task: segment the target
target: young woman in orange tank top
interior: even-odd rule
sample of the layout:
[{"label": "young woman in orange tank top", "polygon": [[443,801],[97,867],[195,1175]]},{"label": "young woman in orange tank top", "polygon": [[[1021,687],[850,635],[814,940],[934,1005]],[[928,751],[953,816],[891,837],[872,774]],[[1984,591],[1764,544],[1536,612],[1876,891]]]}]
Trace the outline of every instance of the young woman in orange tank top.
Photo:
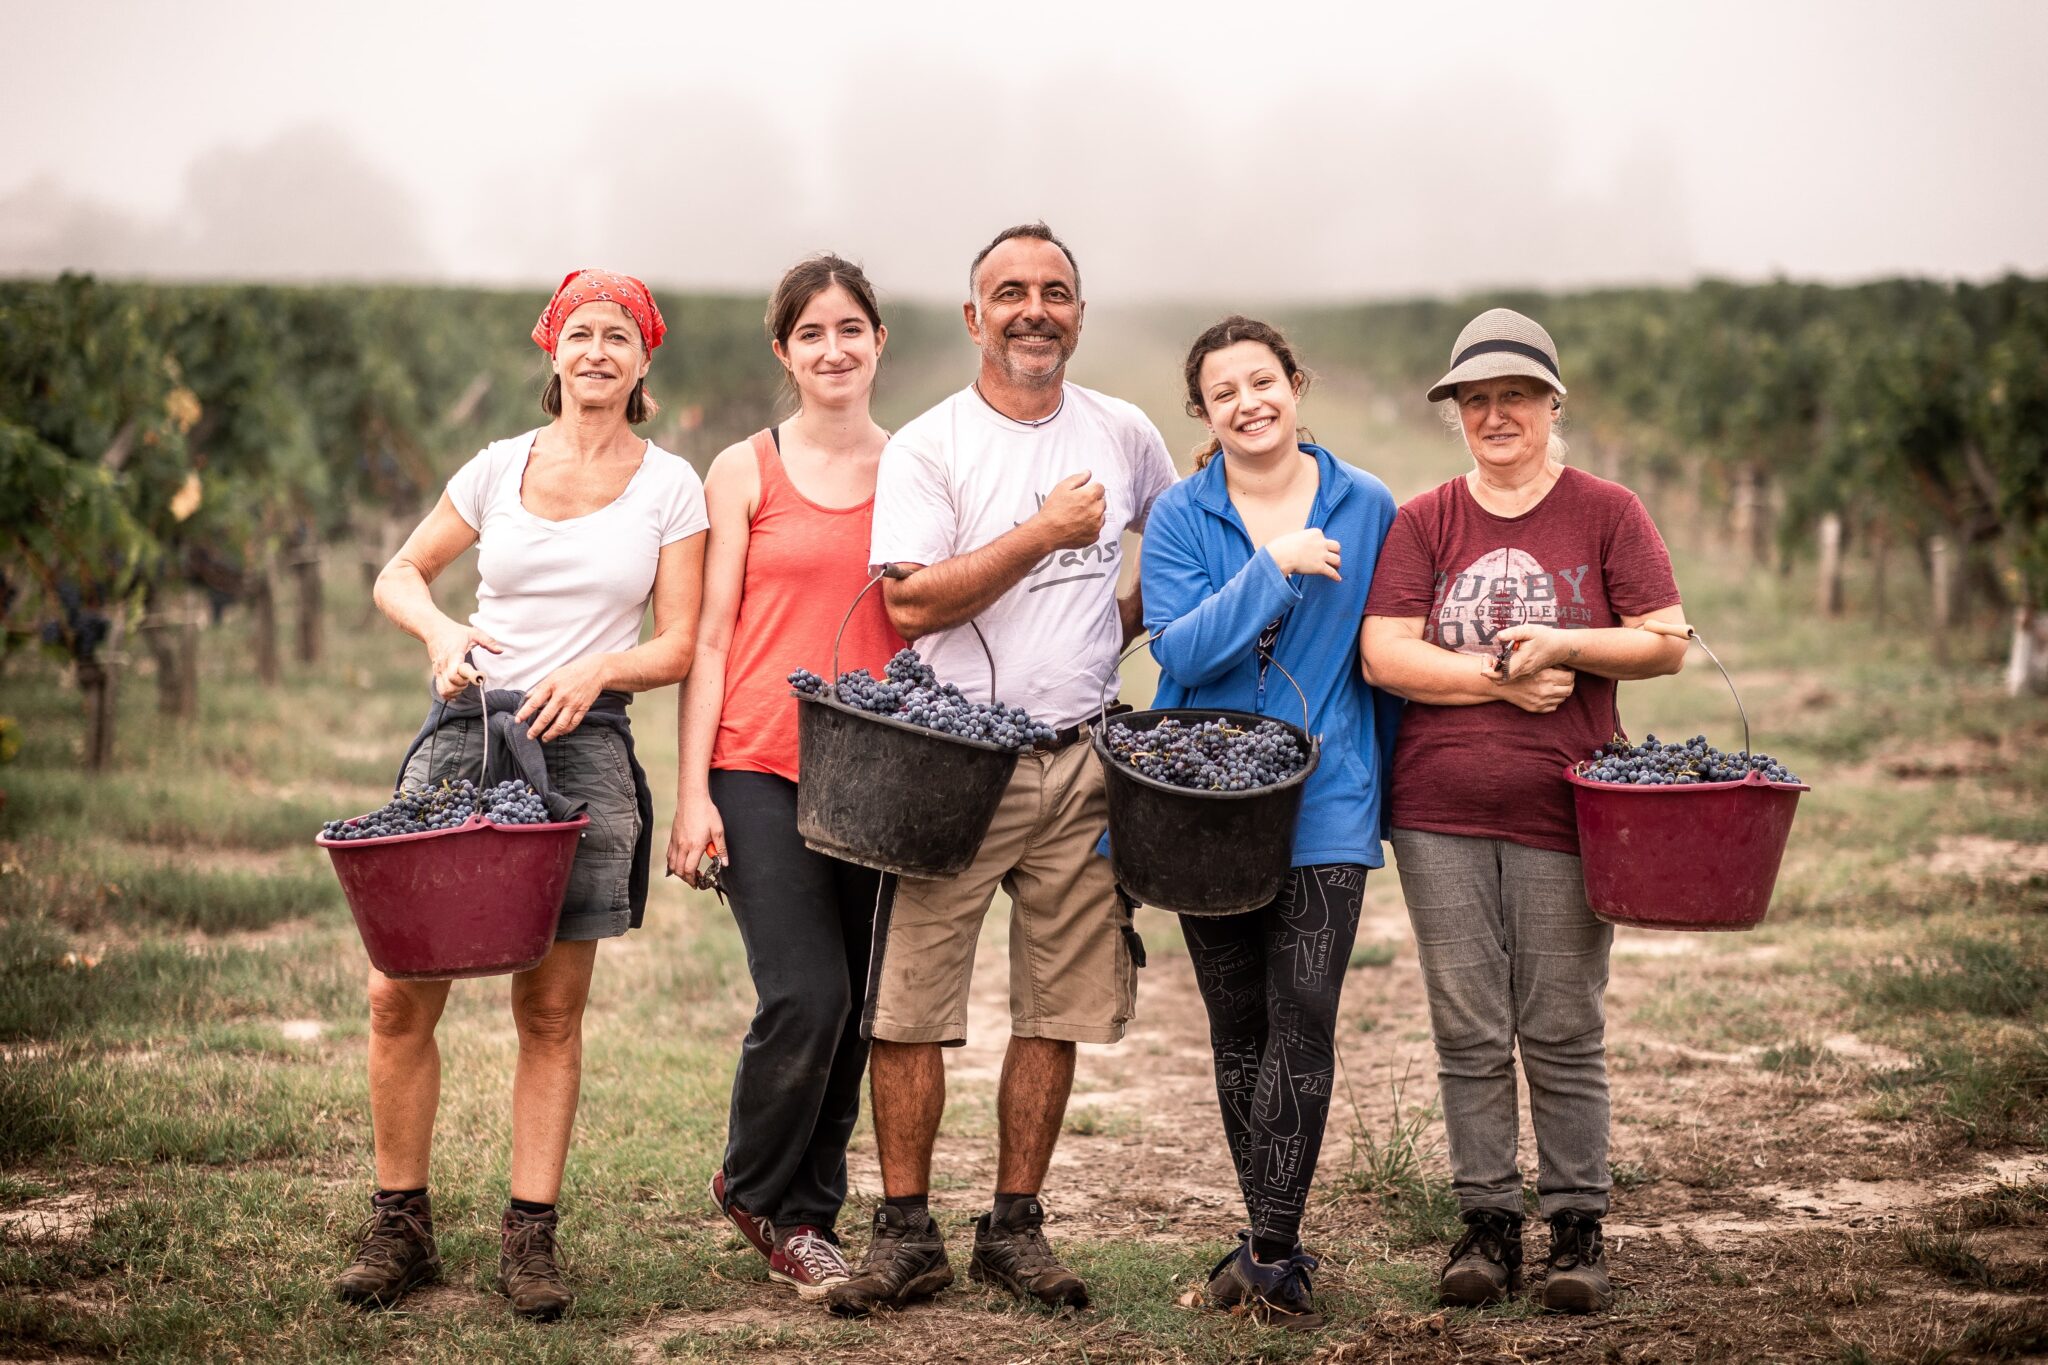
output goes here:
[{"label": "young woman in orange tank top", "polygon": [[[826,674],[841,618],[865,583],[877,468],[888,434],[873,421],[868,405],[886,337],[872,287],[858,266],[827,254],[805,260],[786,273],[770,301],[766,326],[799,405],[790,419],[720,453],[705,483],[710,528],[696,657],[682,697],[678,809],[668,849],[669,870],[698,886],[708,885],[707,860],[724,858],[721,880],[746,947],[758,1002],[733,1085],[727,1151],[710,1193],[768,1263],[769,1277],[814,1300],[848,1275],[834,1226],[847,1189],[846,1148],[856,1120],[868,1048],[859,1028],[879,874],[811,851],[796,832],[797,709],[786,677],[798,666]],[[840,645],[840,668],[881,670],[901,644],[876,591],[862,600]]]}]

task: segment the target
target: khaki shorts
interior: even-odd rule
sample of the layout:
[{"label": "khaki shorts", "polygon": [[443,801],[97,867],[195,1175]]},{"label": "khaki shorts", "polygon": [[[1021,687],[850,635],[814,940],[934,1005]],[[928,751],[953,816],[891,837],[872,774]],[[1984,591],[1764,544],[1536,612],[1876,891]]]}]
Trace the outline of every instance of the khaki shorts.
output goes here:
[{"label": "khaki shorts", "polygon": [[1106,825],[1105,779],[1086,738],[1053,753],[1025,752],[1020,759],[973,865],[950,880],[893,879],[895,891],[877,928],[863,1029],[875,1040],[959,1045],[966,1040],[970,983],[979,933],[998,885],[1013,899],[1009,941],[1012,1036],[1096,1043],[1119,1042],[1134,1011],[1137,974],[1123,930],[1127,921],[1107,859],[1094,852]]}]

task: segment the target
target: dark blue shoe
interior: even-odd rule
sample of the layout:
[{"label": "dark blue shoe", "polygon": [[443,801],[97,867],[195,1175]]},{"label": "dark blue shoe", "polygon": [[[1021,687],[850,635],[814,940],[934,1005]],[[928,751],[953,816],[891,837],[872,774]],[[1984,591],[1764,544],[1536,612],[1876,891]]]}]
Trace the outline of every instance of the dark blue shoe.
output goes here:
[{"label": "dark blue shoe", "polygon": [[1219,1261],[1211,1273],[1205,1298],[1211,1307],[1241,1313],[1263,1324],[1292,1330],[1311,1331],[1323,1328],[1325,1319],[1314,1309],[1310,1274],[1320,1263],[1297,1245],[1293,1254],[1275,1263],[1258,1262],[1252,1254],[1249,1229],[1239,1232],[1239,1246]]}]

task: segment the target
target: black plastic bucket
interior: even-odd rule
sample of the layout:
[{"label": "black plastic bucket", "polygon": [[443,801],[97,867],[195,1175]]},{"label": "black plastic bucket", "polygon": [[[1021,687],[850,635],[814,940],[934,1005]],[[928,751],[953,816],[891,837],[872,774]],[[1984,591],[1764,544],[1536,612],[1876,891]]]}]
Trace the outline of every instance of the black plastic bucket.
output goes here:
[{"label": "black plastic bucket", "polygon": [[[1320,741],[1299,728],[1280,721],[1296,734],[1309,754],[1303,768],[1280,784],[1243,792],[1197,791],[1161,783],[1139,773],[1110,754],[1105,729],[1098,727],[1092,740],[1105,772],[1112,868],[1119,883],[1139,902],[1187,915],[1222,916],[1256,909],[1275,899],[1291,865],[1292,842],[1305,782],[1320,760]],[[1115,721],[1136,730],[1151,729],[1169,717],[1188,725],[1223,719],[1241,721],[1248,727],[1276,718],[1229,710],[1177,708],[1126,713]]]},{"label": "black plastic bucket", "polygon": [[1292,843],[1306,781],[1320,760],[1320,739],[1276,717],[1220,709],[1174,708],[1131,712],[1116,716],[1116,722],[1135,730],[1148,730],[1169,719],[1192,725],[1221,719],[1241,722],[1247,729],[1272,720],[1293,732],[1308,754],[1302,769],[1279,784],[1242,792],[1197,791],[1155,781],[1116,759],[1108,749],[1106,719],[1098,721],[1092,742],[1105,773],[1112,869],[1120,885],[1139,902],[1183,914],[1219,917],[1260,908],[1277,896],[1291,865]]},{"label": "black plastic bucket", "polygon": [[[798,694],[799,770],[796,825],[806,844],[819,852],[897,875],[928,879],[954,876],[971,865],[1017,764],[1017,752],[1002,745],[948,735],[845,705],[832,694],[839,675],[836,637],[831,671],[824,696]],[[888,571],[872,577],[842,621],[841,634],[858,603]],[[995,669],[990,655],[991,697],[995,695]]]},{"label": "black plastic bucket", "polygon": [[831,697],[799,696],[799,769],[797,826],[806,844],[816,850],[861,865],[915,878],[949,878],[972,863],[1016,766],[1017,752],[991,743],[955,737],[852,708]]}]

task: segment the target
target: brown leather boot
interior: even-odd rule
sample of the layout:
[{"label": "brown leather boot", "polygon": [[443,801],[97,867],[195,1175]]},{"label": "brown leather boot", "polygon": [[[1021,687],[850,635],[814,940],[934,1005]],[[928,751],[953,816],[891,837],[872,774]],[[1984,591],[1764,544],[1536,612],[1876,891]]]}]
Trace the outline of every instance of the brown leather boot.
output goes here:
[{"label": "brown leather boot", "polygon": [[526,1213],[508,1206],[503,1216],[501,1253],[498,1285],[518,1315],[544,1321],[555,1320],[574,1302],[557,1264],[556,1234],[557,1214],[552,1210],[544,1214]]},{"label": "brown leather boot", "polygon": [[1523,1217],[1518,1213],[1488,1208],[1467,1210],[1460,1215],[1468,1229],[1451,1250],[1449,1260],[1438,1281],[1439,1301],[1447,1307],[1477,1307],[1501,1301],[1520,1288],[1523,1249],[1521,1239]]},{"label": "brown leather boot", "polygon": [[354,1260],[334,1282],[333,1291],[340,1300],[368,1308],[390,1308],[410,1289],[437,1279],[441,1268],[433,1232],[429,1197],[425,1192],[409,1197],[380,1193],[372,1197],[372,1213],[358,1231],[359,1248]]},{"label": "brown leather boot", "polygon": [[1086,1308],[1090,1299],[1083,1280],[1057,1260],[1042,1232],[1044,1212],[1036,1197],[1019,1201],[1012,1206],[1007,1217],[999,1217],[992,1211],[978,1218],[969,1274],[975,1281],[998,1284],[1020,1298],[1034,1300],[1050,1308]]},{"label": "brown leather boot", "polygon": [[1612,1286],[1606,1264],[1600,1218],[1584,1212],[1567,1210],[1550,1215],[1551,1241],[1546,1277],[1541,1293],[1542,1307],[1554,1312],[1583,1313],[1605,1311],[1612,1302]]}]

